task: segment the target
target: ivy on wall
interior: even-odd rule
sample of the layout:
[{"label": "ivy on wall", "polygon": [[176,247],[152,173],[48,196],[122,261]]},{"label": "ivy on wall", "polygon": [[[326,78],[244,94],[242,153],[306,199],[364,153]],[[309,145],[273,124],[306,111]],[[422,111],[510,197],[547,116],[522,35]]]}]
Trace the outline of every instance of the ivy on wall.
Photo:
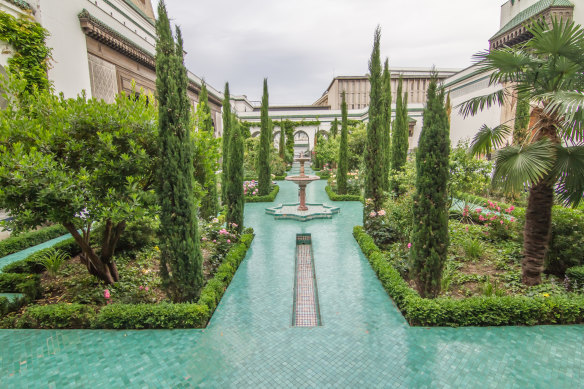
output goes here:
[{"label": "ivy on wall", "polygon": [[32,91],[35,87],[39,89],[45,89],[49,87],[47,72],[50,55],[51,50],[47,47],[45,42],[49,32],[29,16],[17,18],[7,13],[0,11],[0,40],[9,43],[14,51],[12,57],[8,59],[8,69],[11,73],[18,74],[20,73],[27,82],[26,90]]}]

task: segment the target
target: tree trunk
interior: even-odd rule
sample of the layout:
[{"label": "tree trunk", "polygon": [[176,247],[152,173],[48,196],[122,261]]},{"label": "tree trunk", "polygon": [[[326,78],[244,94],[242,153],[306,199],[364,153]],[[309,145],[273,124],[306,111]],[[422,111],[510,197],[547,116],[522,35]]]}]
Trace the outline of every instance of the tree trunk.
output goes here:
[{"label": "tree trunk", "polygon": [[528,203],[526,210],[524,232],[524,257],[522,261],[522,280],[524,284],[529,286],[536,285],[541,283],[541,275],[544,269],[544,259],[548,249],[551,235],[551,214],[553,203],[553,195],[554,193],[552,185],[544,179],[530,188]]},{"label": "tree trunk", "polygon": [[[115,283],[119,277],[114,262],[104,262],[102,257],[98,256],[89,243],[89,235],[83,236],[80,234],[72,223],[64,223],[65,228],[69,231],[83,252],[80,256],[81,261],[88,269],[89,273],[109,284]],[[111,252],[113,256],[113,250]]]}]

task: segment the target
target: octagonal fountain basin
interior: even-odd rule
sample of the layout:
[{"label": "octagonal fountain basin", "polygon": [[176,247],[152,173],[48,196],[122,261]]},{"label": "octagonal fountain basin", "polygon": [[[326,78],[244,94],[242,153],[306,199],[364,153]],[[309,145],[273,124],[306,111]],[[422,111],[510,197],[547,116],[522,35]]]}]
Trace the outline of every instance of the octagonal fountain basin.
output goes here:
[{"label": "octagonal fountain basin", "polygon": [[307,210],[299,210],[299,203],[295,203],[293,204],[281,204],[275,207],[267,208],[266,213],[274,216],[275,219],[284,219],[300,221],[307,221],[315,219],[331,219],[335,213],[336,214],[340,212],[340,208],[326,205],[324,204],[316,204],[308,203],[306,209]]}]

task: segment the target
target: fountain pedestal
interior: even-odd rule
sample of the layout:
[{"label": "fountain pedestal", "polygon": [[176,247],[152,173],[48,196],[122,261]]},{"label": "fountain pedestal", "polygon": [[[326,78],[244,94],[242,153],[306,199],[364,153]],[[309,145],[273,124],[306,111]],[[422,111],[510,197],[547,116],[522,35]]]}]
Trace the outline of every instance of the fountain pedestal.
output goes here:
[{"label": "fountain pedestal", "polygon": [[309,209],[306,205],[306,186],[313,181],[321,179],[320,177],[311,175],[305,175],[305,168],[304,163],[310,159],[305,157],[301,157],[296,159],[300,164],[300,174],[297,176],[289,176],[285,178],[285,180],[295,182],[299,187],[299,202],[298,211],[306,211]]}]

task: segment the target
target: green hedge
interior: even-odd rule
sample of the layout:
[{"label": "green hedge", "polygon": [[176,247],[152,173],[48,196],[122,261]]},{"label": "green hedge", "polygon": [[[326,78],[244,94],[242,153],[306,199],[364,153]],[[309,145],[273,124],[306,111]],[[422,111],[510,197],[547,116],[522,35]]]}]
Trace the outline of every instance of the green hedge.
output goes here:
[{"label": "green hedge", "polygon": [[68,233],[66,229],[61,225],[55,225],[47,227],[41,229],[19,234],[0,241],[0,258],[31,247],[40,244]]},{"label": "green hedge", "polygon": [[35,252],[26,258],[7,265],[2,269],[2,272],[7,273],[37,274],[42,273],[46,268],[38,262],[38,258],[49,250],[52,249],[60,250],[66,253],[71,257],[75,256],[81,252],[81,250],[73,238],[70,238],[57,243],[51,247]]},{"label": "green hedge", "polygon": [[560,324],[584,323],[584,296],[533,297],[517,296],[493,297],[473,297],[461,300],[448,298],[427,299],[421,298],[389,263],[370,237],[361,226],[355,226],[353,232],[354,236],[386,291],[399,308],[406,319],[411,325],[428,326],[490,326],[515,325]]},{"label": "green hedge", "polygon": [[278,185],[274,185],[271,192],[267,195],[263,196],[245,196],[245,202],[247,203],[264,202],[273,202],[275,199],[279,191],[279,187]]},{"label": "green hedge", "polygon": [[332,174],[328,171],[319,171],[314,174],[316,175],[322,179],[328,179],[331,175]]},{"label": "green hedge", "polygon": [[[0,322],[0,328],[94,328],[117,329],[151,329],[174,328],[200,328],[205,327],[232,279],[239,265],[243,260],[254,237],[253,230],[249,229],[242,236],[239,243],[232,247],[217,270],[214,276],[203,289],[197,303],[174,304],[170,303],[152,304],[115,304],[107,305],[97,312],[97,307],[78,304],[54,304],[43,306],[29,306],[21,316],[10,315],[3,318]],[[15,285],[29,277],[39,277],[29,275],[17,274],[9,277]],[[5,302],[0,299],[0,310]]]},{"label": "green hedge", "polygon": [[330,186],[330,185],[325,186],[325,190],[328,196],[331,201],[363,201],[362,197],[358,195],[340,195],[336,194]]},{"label": "green hedge", "polygon": [[284,179],[288,176],[284,175],[276,175],[273,179],[276,181],[279,181],[286,180]]}]

